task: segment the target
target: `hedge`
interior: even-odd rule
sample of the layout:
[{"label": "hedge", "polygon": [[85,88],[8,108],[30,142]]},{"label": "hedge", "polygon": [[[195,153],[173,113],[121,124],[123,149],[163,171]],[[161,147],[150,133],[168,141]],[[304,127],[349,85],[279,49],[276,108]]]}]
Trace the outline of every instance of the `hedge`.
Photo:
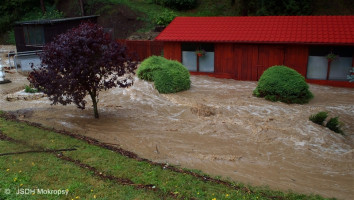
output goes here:
[{"label": "hedge", "polygon": [[189,70],[188,72],[187,68],[180,63],[176,61],[168,60],[162,57],[156,56],[151,56],[143,61],[137,71],[138,78],[148,81],[154,81],[155,88],[161,93],[175,93],[181,91],[187,90],[190,88],[191,84]]},{"label": "hedge", "polygon": [[152,56],[146,59],[142,62],[137,70],[137,76],[141,79],[148,81],[154,81],[154,75],[155,71],[160,70],[164,67],[163,66],[167,64],[168,60],[162,57],[158,56]]},{"label": "hedge", "polygon": [[292,69],[285,66],[274,66],[269,68],[264,72],[260,78],[257,86],[253,93],[256,97],[263,97],[268,100],[273,101],[279,101],[291,104],[291,103],[295,103],[302,104],[307,103],[313,98],[313,94],[309,91],[309,87],[305,80],[303,76],[296,71]]}]

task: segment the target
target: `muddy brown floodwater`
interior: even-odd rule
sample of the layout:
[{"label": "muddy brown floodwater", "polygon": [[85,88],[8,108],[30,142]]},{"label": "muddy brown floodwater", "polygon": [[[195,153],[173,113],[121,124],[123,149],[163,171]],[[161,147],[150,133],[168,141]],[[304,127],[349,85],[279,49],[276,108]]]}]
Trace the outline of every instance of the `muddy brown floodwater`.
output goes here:
[{"label": "muddy brown floodwater", "polygon": [[[161,95],[156,91],[151,83],[135,79],[135,85],[127,89],[116,88],[100,94],[99,110],[101,119],[94,119],[92,109],[81,110],[72,105],[66,106],[51,106],[47,98],[28,101],[21,100],[10,102],[5,100],[6,95],[18,91],[26,82],[26,78],[16,73],[8,76],[13,82],[6,85],[0,85],[0,110],[12,111],[23,119],[59,129],[63,129],[96,138],[104,142],[116,144],[141,156],[159,162],[165,162],[188,168],[199,169],[207,173],[254,185],[267,185],[274,189],[286,191],[290,190],[308,194],[312,193],[342,199],[352,199],[354,195],[353,151],[354,143],[354,89],[313,85],[309,87],[316,97],[307,105],[289,105],[277,102],[271,102],[251,96],[257,83],[253,82],[211,78],[204,76],[191,76],[192,86],[190,90],[174,94]],[[347,136],[339,135],[324,127],[315,124],[308,120],[309,116],[323,110],[329,111],[330,116],[338,116],[344,124],[343,129]]]}]

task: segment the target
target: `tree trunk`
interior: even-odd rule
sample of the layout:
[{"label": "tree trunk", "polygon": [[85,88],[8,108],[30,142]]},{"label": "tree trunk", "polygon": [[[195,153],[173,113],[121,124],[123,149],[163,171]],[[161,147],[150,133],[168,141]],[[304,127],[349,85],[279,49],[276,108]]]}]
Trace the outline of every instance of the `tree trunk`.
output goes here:
[{"label": "tree trunk", "polygon": [[97,120],[99,117],[98,111],[96,97],[94,101],[93,99],[93,102],[94,116]]},{"label": "tree trunk", "polygon": [[244,16],[248,16],[248,8],[249,10],[248,5],[249,4],[248,0],[242,0],[240,1],[241,15]]},{"label": "tree trunk", "polygon": [[94,113],[94,117],[97,119],[99,118],[98,109],[97,103],[98,105],[98,103],[96,95],[96,91],[92,91],[94,92],[89,92],[90,95],[92,100]]},{"label": "tree trunk", "polygon": [[330,68],[332,60],[328,60],[327,72],[326,79],[327,80],[329,80]]},{"label": "tree trunk", "polygon": [[46,10],[44,2],[44,0],[40,0],[41,9],[43,14],[45,14]]},{"label": "tree trunk", "polygon": [[85,15],[83,5],[83,0],[78,0],[80,8],[81,14],[81,16],[84,16]]}]

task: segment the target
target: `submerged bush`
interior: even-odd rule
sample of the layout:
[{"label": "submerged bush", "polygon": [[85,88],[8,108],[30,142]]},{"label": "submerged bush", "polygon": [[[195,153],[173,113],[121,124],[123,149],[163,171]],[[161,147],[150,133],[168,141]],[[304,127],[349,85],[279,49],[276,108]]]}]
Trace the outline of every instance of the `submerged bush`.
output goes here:
[{"label": "submerged bush", "polygon": [[327,117],[328,116],[328,112],[323,111],[321,112],[316,113],[318,114],[312,115],[310,116],[309,119],[310,120],[315,123],[321,125],[323,125],[323,123]]},{"label": "submerged bush", "polygon": [[296,71],[292,69],[285,66],[274,66],[269,68],[264,72],[260,78],[257,86],[253,93],[256,97],[263,97],[268,100],[273,101],[280,101],[286,103],[295,103],[302,104],[307,103],[313,98],[313,94],[309,91],[309,87],[305,80],[303,76]]},{"label": "submerged bush", "polygon": [[27,93],[35,93],[39,92],[38,89],[30,87],[31,86],[25,85],[25,90],[23,90]]},{"label": "submerged bush", "polygon": [[137,70],[137,76],[141,79],[148,81],[154,81],[154,74],[157,70],[161,70],[163,67],[163,66],[167,64],[168,60],[162,57],[158,56],[152,56],[146,59],[142,62]]},{"label": "submerged bush", "polygon": [[189,89],[191,84],[189,70],[180,63],[176,61],[168,60],[162,57],[156,56],[151,56],[143,61],[137,71],[138,78],[148,81],[154,81],[155,87],[160,93],[174,93],[185,90]]},{"label": "submerged bush", "polygon": [[175,93],[181,91],[187,90],[189,89],[191,84],[189,71],[180,63],[176,61],[169,61],[163,69],[157,73],[156,74],[154,78],[155,88],[161,93]]},{"label": "submerged bush", "polygon": [[[344,134],[340,127],[342,123],[337,119],[340,117],[334,117],[329,119],[325,126],[331,130],[337,133]],[[328,115],[328,112],[323,111],[318,113],[314,115],[311,115],[308,119],[315,123],[320,125],[324,126],[324,122]]]},{"label": "submerged bush", "polygon": [[327,122],[326,127],[333,131],[337,133],[343,134],[343,132],[340,128],[340,123],[338,119],[338,117],[333,117],[335,118],[332,118]]}]

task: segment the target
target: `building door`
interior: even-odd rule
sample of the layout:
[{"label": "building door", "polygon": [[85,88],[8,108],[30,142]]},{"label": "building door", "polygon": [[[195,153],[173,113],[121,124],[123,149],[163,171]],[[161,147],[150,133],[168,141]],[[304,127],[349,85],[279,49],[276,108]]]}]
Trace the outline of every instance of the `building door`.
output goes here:
[{"label": "building door", "polygon": [[257,66],[257,80],[258,80],[265,70],[272,66],[277,65],[283,65],[284,63],[284,46],[280,45],[259,45],[258,59]]}]

